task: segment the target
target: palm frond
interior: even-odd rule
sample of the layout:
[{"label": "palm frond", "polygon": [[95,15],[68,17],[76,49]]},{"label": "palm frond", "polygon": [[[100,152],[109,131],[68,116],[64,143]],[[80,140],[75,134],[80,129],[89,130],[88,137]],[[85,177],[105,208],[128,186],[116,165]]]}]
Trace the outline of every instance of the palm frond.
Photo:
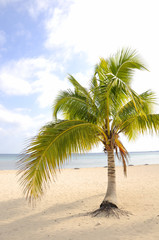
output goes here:
[{"label": "palm frond", "polygon": [[96,104],[98,107],[99,103],[98,99],[99,97],[99,92],[97,91],[98,87],[98,81],[95,75],[94,75],[91,80],[90,83],[90,92],[92,96],[93,100]]},{"label": "palm frond", "polygon": [[132,104],[133,104],[137,112],[143,112],[144,115],[144,112],[142,107],[143,105],[143,101],[141,97],[127,84],[123,81],[115,76],[111,74],[112,80],[107,84],[104,82],[100,85],[98,87],[101,94],[100,99],[100,105],[104,110],[105,103],[107,98],[109,98],[109,112],[114,116],[120,107],[127,102],[129,101],[127,100],[132,100]]},{"label": "palm frond", "polygon": [[120,79],[126,83],[129,84],[136,69],[141,70],[147,70],[146,66],[145,65],[140,58],[135,50],[131,50],[130,48],[123,48],[122,50],[117,52],[117,54],[109,59],[110,63],[110,68],[113,74]]},{"label": "palm frond", "polygon": [[[122,129],[122,125],[123,126],[128,122],[126,121],[131,121],[128,119],[132,119],[133,121],[134,117],[135,117],[139,115],[145,115],[149,114],[153,112],[153,107],[155,104],[155,94],[151,91],[149,90],[139,95],[139,99],[140,99],[139,103],[135,105],[134,104],[133,100],[128,101],[125,105],[123,105],[114,111],[114,116],[112,126],[113,129],[115,125],[116,126],[118,130],[119,128]],[[138,111],[135,109],[138,107],[139,105],[139,107]],[[142,111],[141,109],[142,107]],[[137,102],[137,99],[136,100]]]},{"label": "palm frond", "polygon": [[123,123],[125,124],[122,124],[122,127],[119,132],[121,132],[125,134],[129,139],[129,140],[134,139],[140,134],[149,133],[151,134],[156,133],[158,134],[159,130],[159,114],[153,114],[141,115],[137,114],[139,115],[134,115],[133,117],[126,119],[128,120]]},{"label": "palm frond", "polygon": [[109,64],[107,59],[101,58],[100,59],[100,63],[96,65],[95,70],[95,74],[93,75],[97,77],[98,75],[98,79],[101,83],[102,81],[107,79],[106,75],[111,73],[110,69],[109,68]]},{"label": "palm frond", "polygon": [[77,119],[84,120],[95,123],[97,120],[98,109],[92,100],[90,103],[89,99],[84,96],[82,96],[78,93],[77,92],[73,92],[70,90],[67,91],[61,91],[58,96],[55,100],[53,107],[53,115],[56,119],[57,117],[57,113],[62,112],[64,115],[66,119]]},{"label": "palm frond", "polygon": [[88,92],[86,88],[84,88],[71,74],[70,76],[69,74],[68,79],[73,86],[74,86],[75,90],[75,92],[79,93],[81,96],[86,96],[84,97],[90,98],[89,92]]},{"label": "palm frond", "polygon": [[89,151],[92,147],[98,144],[99,140],[98,136],[101,134],[101,130],[93,124],[87,122],[81,121],[77,121],[74,120],[70,121],[61,121],[57,123],[50,123],[46,125],[41,129],[39,133],[31,142],[29,146],[25,149],[25,154],[19,162],[18,165],[20,172],[22,175],[20,179],[22,185],[26,196],[30,201],[35,200],[42,195],[44,190],[51,175],[55,176],[57,169],[60,169],[64,162],[70,158],[72,153]]},{"label": "palm frond", "polygon": [[127,174],[127,168],[126,163],[128,163],[128,161],[129,155],[127,151],[119,139],[118,135],[116,135],[115,140],[115,146],[116,154],[120,162],[121,161],[122,161],[124,173],[126,177]]}]

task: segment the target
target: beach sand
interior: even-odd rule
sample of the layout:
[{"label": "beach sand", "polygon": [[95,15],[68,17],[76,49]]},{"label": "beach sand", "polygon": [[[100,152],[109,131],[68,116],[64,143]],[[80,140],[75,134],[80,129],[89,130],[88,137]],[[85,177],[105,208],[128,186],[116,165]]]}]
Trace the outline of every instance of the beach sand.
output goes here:
[{"label": "beach sand", "polygon": [[124,216],[119,219],[99,217],[94,218],[85,214],[98,208],[104,197],[107,183],[107,168],[73,169],[64,169],[57,176],[56,182],[51,183],[41,200],[37,202],[36,208],[30,207],[24,197],[21,189],[17,181],[16,171],[0,171],[0,240],[44,240],[48,239],[61,240],[115,240],[120,240],[142,239],[144,240],[159,239],[159,165],[148,165],[144,166],[128,166],[128,176],[124,178],[122,167],[117,167],[117,187],[118,203],[119,207],[132,213],[132,215]]}]

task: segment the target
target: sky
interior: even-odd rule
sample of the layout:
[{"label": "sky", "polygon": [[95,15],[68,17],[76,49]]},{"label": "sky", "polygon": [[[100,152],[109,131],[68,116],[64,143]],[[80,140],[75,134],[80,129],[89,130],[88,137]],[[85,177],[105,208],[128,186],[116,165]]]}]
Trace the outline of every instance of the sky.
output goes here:
[{"label": "sky", "polygon": [[[52,106],[55,98],[60,90],[65,90],[70,88],[67,78],[68,74],[72,75],[82,84],[86,87],[93,73],[95,64],[98,62],[100,57],[106,58],[117,51],[124,47],[128,47],[136,49],[150,71],[144,71],[136,72],[133,81],[132,86],[138,94],[151,88],[156,94],[158,104],[159,102],[159,77],[158,73],[159,55],[159,27],[158,0],[136,0],[132,1],[124,0],[36,0],[0,0],[0,153],[20,153],[26,145],[29,139],[38,133],[38,129],[46,123],[52,120]],[[152,151],[159,150],[159,136],[144,135],[139,137],[135,142],[129,142],[126,138],[122,137],[123,142],[128,151]],[[103,150],[100,145],[94,152],[99,152]],[[159,112],[159,107],[156,105],[155,113]]]}]

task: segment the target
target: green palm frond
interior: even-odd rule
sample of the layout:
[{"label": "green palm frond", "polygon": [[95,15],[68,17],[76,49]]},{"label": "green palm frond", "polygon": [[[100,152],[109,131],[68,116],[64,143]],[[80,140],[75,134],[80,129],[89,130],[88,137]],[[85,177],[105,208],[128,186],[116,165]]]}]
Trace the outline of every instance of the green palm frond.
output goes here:
[{"label": "green palm frond", "polygon": [[100,105],[100,100],[99,102],[100,96],[100,92],[97,90],[99,89],[98,86],[98,81],[95,75],[94,75],[91,80],[90,83],[90,92],[92,96],[92,98],[94,102],[97,107]]},{"label": "green palm frond", "polygon": [[100,62],[97,66],[96,64],[95,73],[96,76],[97,74],[100,81],[104,81],[108,80],[112,73],[112,76],[115,76],[123,81],[127,84],[130,84],[132,77],[136,69],[137,70],[147,70],[146,66],[145,65],[140,58],[137,53],[137,52],[128,48],[123,48],[122,50],[117,52],[118,53],[107,59],[101,58],[100,57]]},{"label": "green palm frond", "polygon": [[90,123],[82,121],[77,121],[73,120],[71,121],[61,121],[57,123],[50,123],[42,128],[37,136],[31,141],[30,145],[26,148],[25,154],[19,162],[19,168],[22,175],[20,180],[24,190],[24,193],[29,200],[31,201],[41,196],[46,185],[51,175],[55,176],[57,169],[60,169],[64,162],[70,158],[72,153],[89,151],[92,147],[98,144],[99,140],[98,136],[102,133],[97,126]]},{"label": "green palm frond", "polygon": [[138,53],[134,50],[129,49],[131,48],[123,48],[122,50],[117,52],[117,54],[109,59],[110,64],[110,68],[113,74],[120,79],[122,79],[125,83],[130,84],[131,79],[134,74],[134,70],[138,69],[139,70],[147,70],[146,66],[145,65],[137,54]]},{"label": "green palm frond", "polygon": [[53,115],[56,119],[57,117],[57,113],[62,112],[64,115],[66,119],[77,119],[84,120],[95,123],[97,120],[98,109],[93,101],[90,102],[90,99],[89,99],[84,96],[83,96],[76,92],[73,92],[70,90],[66,91],[61,91],[55,101],[53,107]]},{"label": "green palm frond", "polygon": [[98,79],[101,84],[104,80],[105,82],[109,76],[110,74],[111,76],[111,71],[109,67],[109,63],[107,59],[101,58],[100,57],[100,62],[97,66],[96,64],[95,71],[94,77],[95,75]]},{"label": "green palm frond", "polygon": [[90,90],[96,89],[98,86],[98,82],[96,76],[93,76],[90,82]]},{"label": "green palm frond", "polygon": [[[133,100],[128,101],[125,105],[122,104],[117,110],[115,113],[116,114],[113,120],[112,128],[115,124],[118,125],[117,121],[121,122],[121,125],[123,125],[127,119],[132,118],[137,115],[142,115],[149,114],[153,112],[153,108],[155,104],[155,94],[151,91],[150,90],[143,93],[138,96],[140,101],[139,102],[138,104],[134,105],[134,104]],[[137,110],[136,111],[136,106],[137,108],[139,104],[140,108]],[[142,106],[142,111],[140,111],[140,110]],[[120,128],[120,123],[119,126]]]},{"label": "green palm frond", "polygon": [[[91,91],[92,91],[94,95],[98,96],[98,104],[100,112],[102,108],[102,116],[99,118],[105,117],[109,113],[110,116],[115,115],[117,110],[129,100],[133,100],[133,103],[137,111],[142,111],[142,101],[138,95],[130,86],[131,79],[133,75],[135,70],[137,69],[141,70],[146,68],[137,54],[136,51],[133,51],[128,48],[127,49],[123,49],[113,56],[108,59],[101,58],[99,64],[95,68],[95,73],[94,77],[95,77],[94,81],[96,81],[96,86],[92,87]],[[109,97],[109,111],[108,111],[106,106],[106,102]],[[98,85],[97,83],[98,80]]]},{"label": "green palm frond", "polygon": [[159,132],[159,114],[147,114],[146,116],[144,115],[137,115],[137,114],[132,117],[127,119],[122,125],[122,127],[118,133],[122,132],[123,133],[130,139],[128,140],[135,139],[139,134],[150,133],[150,134],[157,133]]},{"label": "green palm frond", "polygon": [[105,84],[105,82],[99,86],[97,87],[101,89],[97,91],[101,92],[100,93],[100,105],[104,110],[104,106],[107,98],[109,98],[109,111],[111,115],[114,115],[114,111],[115,112],[115,116],[118,109],[129,100],[131,99],[134,106],[137,112],[142,112],[144,113],[142,105],[143,105],[143,101],[141,97],[128,85],[120,79],[115,76],[112,75],[112,80],[108,83],[110,84]]},{"label": "green palm frond", "polygon": [[89,92],[88,92],[86,88],[84,88],[71,74],[70,76],[69,74],[68,79],[73,86],[74,86],[75,90],[75,92],[76,92],[82,96],[89,98],[90,98]]},{"label": "green palm frond", "polygon": [[[123,127],[131,118],[133,121],[134,117],[135,117],[139,115],[143,115],[145,116],[153,112],[153,107],[155,104],[155,94],[151,91],[149,90],[139,95],[139,100],[140,98],[139,104],[138,103],[135,107],[133,100],[127,102],[125,105],[121,105],[121,107],[115,110],[114,115],[112,126],[112,130],[116,124],[117,127],[118,125],[117,129],[122,129],[122,125]],[[136,111],[136,107],[138,107],[138,105],[141,107],[137,110]],[[142,107],[142,111],[141,109]]]}]

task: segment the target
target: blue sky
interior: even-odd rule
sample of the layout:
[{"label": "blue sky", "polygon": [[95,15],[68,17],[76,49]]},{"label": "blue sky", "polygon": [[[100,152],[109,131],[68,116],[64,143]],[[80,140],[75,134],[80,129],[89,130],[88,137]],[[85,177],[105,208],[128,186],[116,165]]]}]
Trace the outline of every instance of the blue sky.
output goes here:
[{"label": "blue sky", "polygon": [[[70,88],[67,78],[68,73],[72,74],[86,87],[91,76],[95,65],[101,56],[105,58],[123,47],[130,47],[137,50],[149,68],[150,72],[137,72],[134,77],[133,88],[139,93],[151,88],[159,98],[158,58],[159,54],[159,41],[158,26],[159,20],[157,0],[147,1],[139,0],[141,1],[113,0],[109,1],[105,0],[38,0],[0,0],[0,153],[17,153],[21,152],[27,140],[36,134],[41,126],[52,119],[52,115],[51,106],[59,90]],[[125,145],[129,151],[159,150],[159,138],[145,135],[144,137],[140,137],[136,142],[130,143],[123,137]],[[103,151],[100,147],[93,151]],[[158,106],[155,110],[159,112]]]}]

